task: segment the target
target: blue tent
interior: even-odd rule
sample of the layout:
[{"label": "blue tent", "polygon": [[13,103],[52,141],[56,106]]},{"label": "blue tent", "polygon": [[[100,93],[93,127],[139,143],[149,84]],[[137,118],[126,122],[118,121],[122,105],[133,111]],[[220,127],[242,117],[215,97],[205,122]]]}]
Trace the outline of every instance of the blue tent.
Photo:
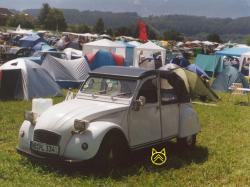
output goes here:
[{"label": "blue tent", "polygon": [[223,71],[223,64],[220,56],[212,55],[207,55],[199,54],[196,58],[195,63],[198,67],[207,73],[213,74],[218,73]]},{"label": "blue tent", "polygon": [[235,68],[233,66],[227,65],[224,69],[217,77],[214,81],[211,87],[215,90],[218,91],[225,92],[229,91],[229,87],[234,83],[241,83],[244,89],[245,88],[249,88],[249,85],[243,74],[242,74]]},{"label": "blue tent", "polygon": [[248,47],[244,48],[227,48],[221,51],[218,51],[214,54],[218,55],[223,56],[235,56],[239,57],[243,54],[249,52],[250,52],[250,48],[246,48]]},{"label": "blue tent", "polygon": [[204,72],[206,71],[204,71],[196,65],[194,64],[190,64],[186,69],[195,73],[201,77],[202,77],[206,79],[210,79],[210,77]]},{"label": "blue tent", "polygon": [[113,54],[110,52],[103,50],[99,50],[96,54],[92,55],[87,55],[86,58],[88,62],[90,69],[93,70],[102,66],[109,66],[124,65],[124,58],[120,56]]},{"label": "blue tent", "polygon": [[42,42],[43,42],[43,39],[39,36],[35,34],[31,35],[29,35],[25,36],[19,40],[19,46],[21,47],[30,48],[34,47],[37,43]]},{"label": "blue tent", "polygon": [[126,49],[125,64],[125,66],[133,66],[133,64],[134,50],[135,46],[130,44],[126,42],[121,41],[117,41],[115,42],[121,45],[125,45],[124,46]]},{"label": "blue tent", "polygon": [[36,44],[32,49],[36,51],[41,51],[45,52],[50,51],[56,51],[56,49],[48,45],[48,44],[44,42],[40,42]]},{"label": "blue tent", "polygon": [[185,68],[186,67],[190,64],[187,59],[186,59],[182,57],[183,58],[174,58],[169,62]]}]

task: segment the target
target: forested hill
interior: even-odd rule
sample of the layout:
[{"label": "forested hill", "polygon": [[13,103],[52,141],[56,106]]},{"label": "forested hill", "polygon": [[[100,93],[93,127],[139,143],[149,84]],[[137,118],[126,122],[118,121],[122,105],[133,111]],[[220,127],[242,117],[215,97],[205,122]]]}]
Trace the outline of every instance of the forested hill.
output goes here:
[{"label": "forested hill", "polygon": [[[161,33],[167,30],[171,30],[172,29],[182,33],[188,36],[197,36],[203,35],[203,36],[207,33],[216,33],[222,36],[228,35],[233,41],[235,36],[241,36],[250,34],[250,17],[234,18],[236,19],[228,18],[210,18],[198,16],[174,15],[169,15],[167,16],[155,16],[143,17],[146,23],[153,27]],[[106,28],[113,28],[124,27],[128,26],[135,25],[140,17],[137,13],[118,13],[95,11],[80,11],[72,9],[63,9],[64,14],[66,19],[68,23],[73,24],[84,23],[93,26],[96,22],[98,18],[103,18]],[[24,11],[34,16],[37,16],[39,11],[38,9],[33,9],[31,10]]]},{"label": "forested hill", "polygon": [[242,35],[250,34],[250,17],[246,17],[234,19],[228,18],[211,18],[194,16],[174,15],[168,15],[170,16],[151,17],[145,18],[146,22],[150,24],[160,31],[164,31],[169,29],[173,29],[185,34],[190,35],[192,35],[200,33],[207,33],[230,34],[244,34]]},{"label": "forested hill", "polygon": [[[98,18],[102,18],[104,21],[106,27],[109,28],[115,28],[133,25],[135,25],[140,17],[139,17],[137,13],[130,12],[126,13],[114,13],[110,12],[94,11],[81,11],[73,9],[62,9],[63,12],[66,19],[67,23],[74,24],[86,24],[90,26],[96,25],[95,24],[98,19]],[[29,10],[25,10],[25,12],[33,16],[37,17],[39,13],[40,9],[27,9]]]}]

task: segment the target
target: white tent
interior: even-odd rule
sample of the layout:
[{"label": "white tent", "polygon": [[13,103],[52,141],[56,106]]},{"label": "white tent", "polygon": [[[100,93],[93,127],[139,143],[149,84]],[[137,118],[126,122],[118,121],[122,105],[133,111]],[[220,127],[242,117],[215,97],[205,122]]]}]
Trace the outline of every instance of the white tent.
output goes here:
[{"label": "white tent", "polygon": [[2,75],[0,83],[0,97],[3,99],[24,99],[26,100],[37,97],[41,97],[54,96],[61,95],[60,89],[58,85],[45,69],[44,69],[39,65],[25,58],[20,58],[7,62],[0,67],[0,71]]},{"label": "white tent", "polygon": [[28,30],[22,29],[20,25],[17,25],[19,26],[15,29],[17,30],[8,30],[9,33],[19,35],[27,35],[34,34],[33,30]]},{"label": "white tent", "polygon": [[67,48],[62,51],[66,54],[67,58],[67,59],[72,60],[70,59],[82,58],[83,56],[83,54],[81,50],[77,50],[72,48]]},{"label": "white tent", "polygon": [[50,55],[47,55],[42,64],[42,67],[44,67],[56,81],[60,86],[65,88],[72,87],[77,87],[88,77],[88,73],[90,70],[85,58],[81,58],[73,60],[69,60],[61,59],[54,57]]},{"label": "white tent", "polygon": [[248,68],[249,72],[248,76],[250,76],[250,52],[249,52],[242,54],[240,58],[240,61],[239,72],[241,72],[243,67]]},{"label": "white tent", "polygon": [[115,53],[115,54],[123,56],[125,59],[126,53],[126,47],[124,45],[120,44],[117,43],[107,39],[103,39],[88,43],[87,43],[83,45],[83,53],[84,55],[89,54],[94,54],[98,51],[100,50],[104,50]]},{"label": "white tent", "polygon": [[127,43],[136,47],[137,47],[143,44],[137,41],[132,41]]},{"label": "white tent", "polygon": [[135,67],[139,67],[140,56],[142,56],[142,55],[147,58],[148,57],[152,56],[155,53],[160,52],[161,54],[161,58],[163,66],[164,65],[166,57],[166,49],[163,48],[150,41],[146,43],[139,46],[135,48],[134,55],[134,65]]}]

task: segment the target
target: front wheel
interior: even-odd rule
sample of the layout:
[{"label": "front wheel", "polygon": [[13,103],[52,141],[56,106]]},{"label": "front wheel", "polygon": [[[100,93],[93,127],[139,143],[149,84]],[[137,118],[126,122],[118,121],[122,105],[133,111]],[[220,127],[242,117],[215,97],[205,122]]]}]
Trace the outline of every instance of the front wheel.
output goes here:
[{"label": "front wheel", "polygon": [[196,143],[196,133],[195,135],[191,135],[184,138],[177,138],[177,144],[181,147],[190,148],[194,148]]},{"label": "front wheel", "polygon": [[128,146],[126,141],[124,137],[123,137],[118,133],[108,133],[104,138],[102,143],[101,144],[98,152],[94,161],[95,163],[96,168],[99,168],[103,170],[109,170],[117,168],[123,165],[126,160],[128,153]]}]

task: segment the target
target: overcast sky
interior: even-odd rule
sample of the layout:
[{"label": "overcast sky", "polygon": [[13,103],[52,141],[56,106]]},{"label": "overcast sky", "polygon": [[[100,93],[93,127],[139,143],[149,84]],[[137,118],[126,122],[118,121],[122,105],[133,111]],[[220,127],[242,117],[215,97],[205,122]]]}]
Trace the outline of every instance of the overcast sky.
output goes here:
[{"label": "overcast sky", "polygon": [[250,0],[48,0],[44,1],[38,0],[0,0],[0,7],[3,7],[20,10],[37,8],[41,8],[43,3],[49,3],[51,7],[62,8],[66,8],[82,10],[98,10],[102,11],[125,12],[123,11],[132,12],[136,12],[142,15],[154,15],[173,14],[196,15],[214,17],[235,17],[250,16]]}]

